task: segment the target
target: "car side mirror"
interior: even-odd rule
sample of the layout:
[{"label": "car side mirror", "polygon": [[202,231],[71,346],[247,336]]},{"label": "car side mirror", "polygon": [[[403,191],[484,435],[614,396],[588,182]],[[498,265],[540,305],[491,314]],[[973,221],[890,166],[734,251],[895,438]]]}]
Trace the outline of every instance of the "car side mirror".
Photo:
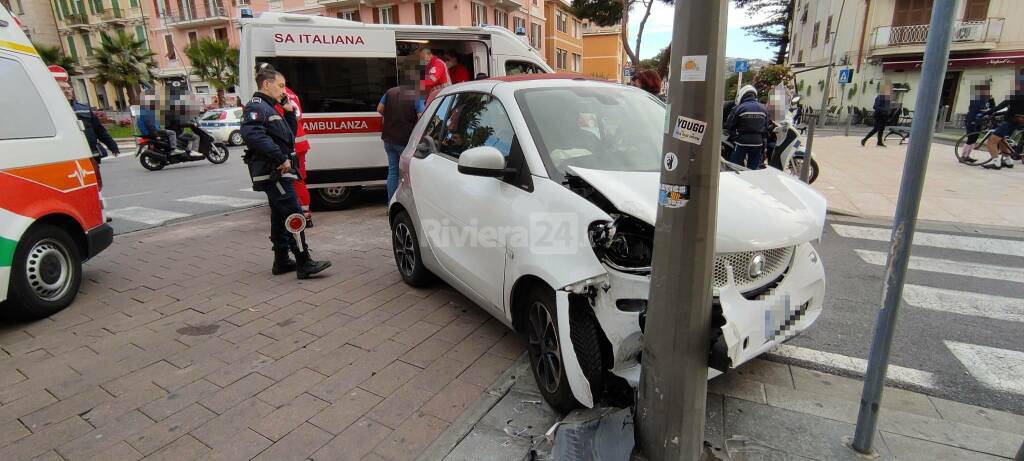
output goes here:
[{"label": "car side mirror", "polygon": [[466,150],[459,156],[458,165],[458,171],[463,174],[475,176],[490,177],[500,178],[514,172],[516,170],[506,168],[506,160],[500,151],[491,146],[480,146]]},{"label": "car side mirror", "polygon": [[425,135],[417,146],[417,147],[413,155],[417,158],[424,158],[432,153],[437,152],[437,144],[435,140],[429,135]]}]

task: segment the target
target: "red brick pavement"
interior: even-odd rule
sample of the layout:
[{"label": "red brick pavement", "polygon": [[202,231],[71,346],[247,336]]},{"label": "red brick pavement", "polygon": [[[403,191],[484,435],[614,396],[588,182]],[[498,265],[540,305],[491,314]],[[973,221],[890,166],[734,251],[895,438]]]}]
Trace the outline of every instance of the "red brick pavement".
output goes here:
[{"label": "red brick pavement", "polygon": [[0,459],[214,459],[218,460],[361,459],[411,460],[434,441],[524,349],[521,341],[499,322],[442,283],[431,289],[413,289],[402,283],[394,266],[386,220],[378,206],[319,215],[309,237],[316,255],[335,262],[326,277],[299,282],[292,275],[272,276],[265,208],[118,236],[108,250],[87,264],[82,292],[71,307],[49,319],[22,324],[0,323]]}]

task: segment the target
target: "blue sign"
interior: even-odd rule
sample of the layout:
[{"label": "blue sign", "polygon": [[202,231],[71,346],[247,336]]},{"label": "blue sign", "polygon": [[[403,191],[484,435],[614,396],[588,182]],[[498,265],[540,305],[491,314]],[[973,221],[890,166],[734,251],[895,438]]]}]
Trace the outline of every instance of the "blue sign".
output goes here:
[{"label": "blue sign", "polygon": [[853,69],[847,68],[845,69],[840,69],[838,75],[838,84],[847,84],[851,82],[853,74]]},{"label": "blue sign", "polygon": [[735,61],[735,72],[739,73],[748,72],[749,70],[749,62],[745,60],[739,60]]}]

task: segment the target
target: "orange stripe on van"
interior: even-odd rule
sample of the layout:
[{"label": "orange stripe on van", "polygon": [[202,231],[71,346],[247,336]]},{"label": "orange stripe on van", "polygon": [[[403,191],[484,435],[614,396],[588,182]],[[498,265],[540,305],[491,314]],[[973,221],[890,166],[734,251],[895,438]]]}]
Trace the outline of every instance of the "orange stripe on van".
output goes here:
[{"label": "orange stripe on van", "polygon": [[59,191],[65,192],[97,184],[97,177],[92,161],[84,159],[3,170],[4,173],[40,184]]}]

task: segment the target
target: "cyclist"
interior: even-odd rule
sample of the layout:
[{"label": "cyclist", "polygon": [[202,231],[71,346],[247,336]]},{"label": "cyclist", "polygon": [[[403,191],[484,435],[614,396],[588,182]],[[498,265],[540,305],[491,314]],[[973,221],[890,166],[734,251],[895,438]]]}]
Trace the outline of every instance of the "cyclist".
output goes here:
[{"label": "cyclist", "polygon": [[971,155],[972,150],[976,148],[976,143],[982,128],[981,120],[983,113],[990,110],[995,106],[995,102],[990,93],[991,89],[990,85],[986,84],[974,85],[971,90],[972,97],[969,103],[969,108],[965,118],[965,126],[967,137],[960,153],[961,158],[972,163],[976,161]]},{"label": "cyclist", "polygon": [[992,159],[989,163],[983,165],[984,168],[998,170],[1004,167],[1012,168],[1013,164],[1007,156],[1011,150],[1005,139],[1024,126],[1024,74],[1018,74],[1015,81],[1015,90],[1008,99],[984,113],[987,115],[998,111],[1004,108],[1008,108],[1004,121],[992,132],[987,141],[987,146]]}]

